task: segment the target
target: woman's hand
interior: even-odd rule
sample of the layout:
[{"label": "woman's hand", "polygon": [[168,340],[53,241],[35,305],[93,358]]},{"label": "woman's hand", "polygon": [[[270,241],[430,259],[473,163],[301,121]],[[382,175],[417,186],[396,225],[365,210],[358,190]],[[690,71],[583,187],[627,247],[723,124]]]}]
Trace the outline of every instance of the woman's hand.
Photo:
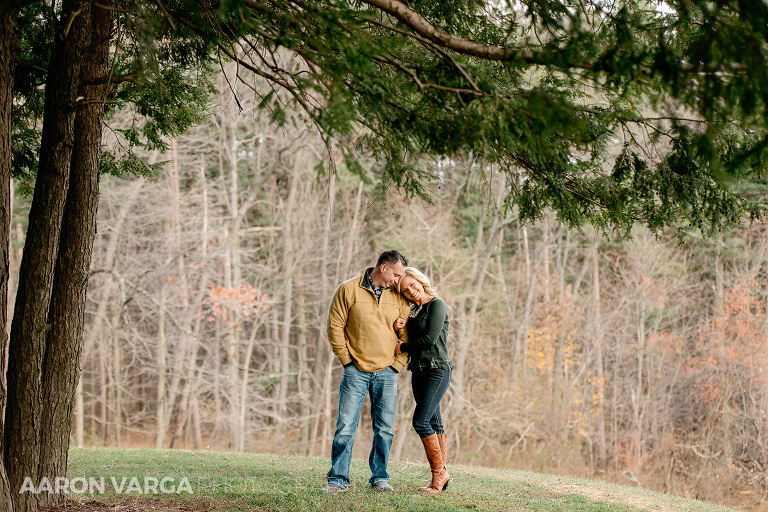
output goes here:
[{"label": "woman's hand", "polygon": [[406,321],[403,317],[398,317],[393,324],[395,331],[399,331],[401,329],[405,327]]},{"label": "woman's hand", "polygon": [[401,346],[403,343],[402,341],[398,340],[398,341],[395,348],[395,355],[398,355],[403,354],[402,349],[401,351]]}]

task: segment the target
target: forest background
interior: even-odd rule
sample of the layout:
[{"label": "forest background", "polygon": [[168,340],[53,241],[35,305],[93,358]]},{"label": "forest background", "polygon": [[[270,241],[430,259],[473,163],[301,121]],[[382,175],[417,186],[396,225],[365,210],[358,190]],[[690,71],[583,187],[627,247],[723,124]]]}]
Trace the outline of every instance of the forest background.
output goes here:
[{"label": "forest background", "polygon": [[[361,166],[353,169],[298,111],[284,111],[281,128],[270,122],[270,112],[260,108],[264,84],[233,81],[235,68],[226,68],[218,80],[219,95],[200,125],[170,143],[170,149],[142,155],[158,169],[150,178],[104,176],[88,293],[82,373],[76,396],[72,436],[75,445],[146,446],[329,455],[341,368],[329,348],[325,331],[328,303],[337,284],[373,264],[380,250],[396,248],[433,278],[450,311],[449,351],[456,368],[443,408],[454,462],[593,476],[758,510],[768,500],[766,390],[768,234],[762,222],[726,230],[710,241],[634,228],[631,238],[563,226],[548,211],[535,223],[520,222],[516,209],[507,209],[508,177],[492,165],[466,160],[422,159],[421,167],[435,178],[426,187],[431,202],[380,186],[381,163],[372,155],[356,154]],[[394,459],[419,458],[418,439],[409,426],[413,405],[407,372],[401,376]],[[17,190],[13,200],[10,301],[12,305],[30,200]],[[126,144],[118,128],[129,128],[134,115],[118,111],[108,122],[106,148]],[[367,455],[370,425],[364,419],[358,434],[355,456]]]}]

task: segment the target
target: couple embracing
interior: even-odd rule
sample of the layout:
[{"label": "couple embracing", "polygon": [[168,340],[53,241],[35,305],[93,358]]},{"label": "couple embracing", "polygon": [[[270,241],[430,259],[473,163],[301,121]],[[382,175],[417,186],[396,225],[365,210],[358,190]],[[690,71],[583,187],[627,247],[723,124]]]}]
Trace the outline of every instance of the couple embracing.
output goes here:
[{"label": "couple embracing", "polygon": [[340,386],[337,425],[332,445],[331,460],[332,466],[327,475],[327,485],[320,490],[331,495],[346,491],[350,483],[349,471],[354,440],[365,396],[370,395],[373,439],[369,460],[371,475],[369,482],[372,488],[382,491],[394,491],[388,481],[387,466],[393,439],[393,427],[397,406],[397,376],[406,364],[412,373],[412,390],[416,405],[412,425],[422,441],[432,474],[432,481],[420,490],[437,494],[448,486],[449,477],[445,465],[447,458],[446,436],[440,413],[440,402],[448,387],[453,366],[448,357],[446,344],[449,324],[446,305],[437,295],[428,278],[420,271],[407,265],[406,259],[397,250],[387,250],[380,255],[375,267],[369,268],[361,275],[344,282],[337,288],[331,303],[328,321],[328,335],[333,351],[343,366],[343,374]]}]

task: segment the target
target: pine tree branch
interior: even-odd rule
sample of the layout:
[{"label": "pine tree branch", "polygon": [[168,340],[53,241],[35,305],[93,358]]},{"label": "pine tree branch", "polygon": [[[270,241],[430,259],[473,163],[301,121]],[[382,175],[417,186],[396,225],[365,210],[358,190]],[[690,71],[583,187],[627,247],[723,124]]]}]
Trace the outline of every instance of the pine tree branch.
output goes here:
[{"label": "pine tree branch", "polygon": [[[362,0],[367,4],[377,8],[391,15],[419,35],[443,48],[452,50],[460,54],[469,55],[493,61],[520,61],[533,65],[553,65],[539,57],[532,50],[521,50],[489,44],[485,44],[456,36],[436,27],[423,17],[398,0]],[[680,70],[686,73],[697,74],[728,73],[746,72],[745,66],[739,63],[697,65],[688,63],[681,63]],[[580,62],[570,62],[560,68],[591,70],[595,67],[595,62],[584,61]],[[648,68],[640,68],[640,74],[651,74],[652,70]],[[394,31],[399,31],[384,24],[379,25]]]},{"label": "pine tree branch", "polygon": [[[435,43],[444,48],[452,50],[460,54],[475,56],[488,60],[499,61],[522,61],[531,64],[546,64],[530,50],[520,50],[494,45],[484,44],[450,34],[436,27],[420,15],[398,0],[362,0],[366,3],[388,13],[424,38]],[[593,63],[587,62],[572,63],[570,67],[585,69],[593,69]]]},{"label": "pine tree branch", "polygon": [[[383,23],[372,20],[373,24],[386,30],[395,32],[406,37],[412,38],[424,46],[429,51],[434,51],[450,61],[474,89],[476,93],[483,93],[477,85],[461,64],[448,54],[444,50],[441,46],[437,45],[430,41],[424,39],[417,34],[399,29]],[[352,28],[347,27],[349,31]],[[402,66],[402,64],[398,64],[398,66]],[[488,94],[480,94],[484,96]]]},{"label": "pine tree branch", "polygon": [[431,89],[446,92],[452,92],[458,94],[467,94],[482,97],[491,96],[478,89],[470,89],[449,87],[431,83],[423,83],[418,77],[415,72],[400,62],[396,59],[389,56],[375,56],[372,58],[378,62],[385,63],[395,67],[412,78],[412,80],[416,85],[419,91],[423,93],[427,89]]},{"label": "pine tree branch", "polygon": [[473,55],[484,59],[501,61],[514,60],[530,60],[533,56],[532,52],[528,51],[519,52],[512,49],[499,46],[482,44],[450,34],[436,27],[398,0],[363,0],[364,2],[389,14],[425,38],[447,48],[462,54]]}]

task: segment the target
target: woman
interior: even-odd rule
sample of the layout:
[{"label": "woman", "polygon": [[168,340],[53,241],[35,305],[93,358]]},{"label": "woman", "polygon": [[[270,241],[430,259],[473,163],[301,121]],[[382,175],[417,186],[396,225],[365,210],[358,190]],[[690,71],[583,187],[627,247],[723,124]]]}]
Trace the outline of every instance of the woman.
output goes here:
[{"label": "woman", "polygon": [[411,311],[408,322],[403,318],[398,318],[394,325],[396,331],[405,328],[407,333],[407,342],[398,342],[395,354],[408,353],[409,357],[408,369],[412,371],[412,388],[416,404],[412,425],[422,440],[432,475],[431,484],[420,489],[432,493],[438,493],[448,485],[449,477],[445,464],[447,460],[447,445],[440,412],[440,402],[448,387],[451,377],[453,366],[448,356],[446,343],[449,326],[446,303],[439,298],[428,277],[414,267],[407,267],[399,282],[398,289],[411,303]]}]

